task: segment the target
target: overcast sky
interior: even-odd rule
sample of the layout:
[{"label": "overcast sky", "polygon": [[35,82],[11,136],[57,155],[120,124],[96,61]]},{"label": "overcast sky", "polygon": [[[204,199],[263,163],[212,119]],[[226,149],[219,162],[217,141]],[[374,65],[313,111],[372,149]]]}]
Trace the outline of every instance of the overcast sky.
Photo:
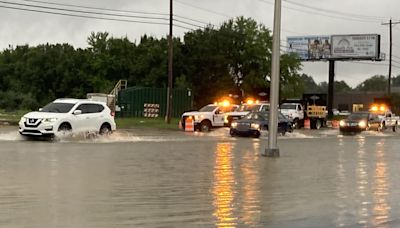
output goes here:
[{"label": "overcast sky", "polygon": [[[78,12],[60,11],[43,7],[48,7],[97,12],[112,14],[124,14],[121,12],[43,4],[45,2],[130,11],[165,14],[169,14],[169,0],[163,0],[44,0],[30,1],[18,0],[0,0],[0,49],[23,44],[35,45],[45,43],[68,43],[78,47],[87,47],[86,39],[91,32],[107,31],[114,37],[126,36],[133,42],[145,34],[161,37],[166,36],[168,32],[167,20],[159,19],[126,17],[125,20],[150,22],[150,24],[132,22],[110,21],[91,18],[83,18],[17,10],[22,8],[30,10],[59,12],[65,14],[83,14]],[[388,21],[391,17],[395,21],[400,20],[399,12],[400,6],[400,0],[288,0],[284,0],[282,12],[282,45],[285,45],[286,36],[313,35],[351,34],[367,34],[376,33],[381,35],[381,48],[387,57],[385,62],[373,62],[367,61],[359,63],[340,62],[336,63],[336,80],[344,80],[351,86],[355,86],[364,80],[376,74],[388,75],[389,27],[381,24]],[[175,22],[182,27],[174,27],[174,36],[181,36],[190,29],[196,28],[191,24],[202,25],[202,23],[209,23],[217,26],[230,18],[240,16],[250,17],[272,29],[273,19],[273,0],[174,0],[174,13],[180,22]],[[316,82],[328,81],[328,62],[313,62],[311,63],[303,63],[303,72],[313,76]],[[393,27],[393,49],[394,61],[393,75],[400,74],[400,24]],[[145,14],[131,14],[129,15],[163,18],[169,18],[165,15]],[[92,17],[113,18],[117,17],[95,14],[91,14]],[[40,8],[33,8],[26,5],[43,6]],[[183,21],[190,24],[182,24]],[[12,9],[3,7],[19,8]]]}]

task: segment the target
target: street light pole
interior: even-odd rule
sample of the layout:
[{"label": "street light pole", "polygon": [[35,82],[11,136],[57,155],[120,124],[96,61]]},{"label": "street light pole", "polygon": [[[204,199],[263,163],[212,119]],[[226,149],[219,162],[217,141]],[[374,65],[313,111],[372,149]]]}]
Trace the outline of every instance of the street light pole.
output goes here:
[{"label": "street light pole", "polygon": [[262,155],[269,157],[280,157],[279,149],[277,145],[278,116],[279,89],[280,67],[280,41],[281,19],[281,0],[275,0],[274,20],[273,35],[272,60],[271,72],[270,93],[270,102],[269,119],[268,132],[269,130],[268,139],[268,146]]},{"label": "street light pole", "polygon": [[165,120],[169,125],[171,122],[172,102],[173,97],[172,94],[173,87],[172,89],[173,79],[173,29],[173,0],[170,0],[170,10],[169,27],[168,48],[168,80],[167,99],[167,103]]}]

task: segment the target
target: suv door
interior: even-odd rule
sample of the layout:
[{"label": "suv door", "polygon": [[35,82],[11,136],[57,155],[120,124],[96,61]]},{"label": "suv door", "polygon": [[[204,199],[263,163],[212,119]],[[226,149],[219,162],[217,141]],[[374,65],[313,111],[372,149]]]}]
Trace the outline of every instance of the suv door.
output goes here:
[{"label": "suv door", "polygon": [[99,119],[95,108],[93,105],[95,104],[86,103],[84,103],[79,105],[76,109],[76,110],[80,110],[83,112],[80,114],[75,116],[76,121],[77,125],[77,129],[80,131],[98,131],[97,127]]}]

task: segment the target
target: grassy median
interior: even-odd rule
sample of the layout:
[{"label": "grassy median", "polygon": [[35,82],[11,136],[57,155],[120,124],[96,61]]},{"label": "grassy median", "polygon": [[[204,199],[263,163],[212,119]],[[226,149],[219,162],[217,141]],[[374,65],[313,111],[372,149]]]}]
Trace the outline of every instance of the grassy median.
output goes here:
[{"label": "grassy median", "polygon": [[[134,118],[135,117],[129,118],[122,118],[116,117],[115,121],[117,125],[117,128],[121,129],[136,128],[145,128],[164,129],[179,130],[178,122],[179,124],[179,118],[172,118],[170,124],[166,123],[164,118],[138,118],[140,117]],[[21,117],[25,114],[30,111],[24,111],[20,110],[16,111],[10,111],[0,110],[0,124],[13,125],[17,125]]]},{"label": "grassy median", "polygon": [[117,126],[117,128],[121,129],[132,128],[149,128],[162,129],[179,130],[179,125],[178,127],[179,122],[179,118],[173,118],[171,119],[171,123],[169,124],[166,123],[164,118],[141,118],[137,117],[139,118],[117,118],[115,119]]}]

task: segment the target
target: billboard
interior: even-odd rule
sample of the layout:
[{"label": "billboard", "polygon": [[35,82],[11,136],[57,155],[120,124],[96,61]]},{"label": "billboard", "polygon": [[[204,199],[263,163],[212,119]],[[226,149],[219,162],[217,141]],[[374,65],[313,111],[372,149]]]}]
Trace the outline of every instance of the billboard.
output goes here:
[{"label": "billboard", "polygon": [[309,61],[332,60],[336,59],[343,60],[362,60],[364,59],[381,60],[380,45],[380,35],[376,34],[359,34],[357,35],[340,35],[302,36],[297,36],[287,37],[287,41],[288,45],[287,49],[288,53],[296,53],[302,61]]},{"label": "billboard", "polygon": [[380,55],[380,36],[376,34],[363,34],[359,35],[332,35],[331,38],[332,46],[331,57],[335,59],[379,59]]},{"label": "billboard", "polygon": [[327,36],[321,35],[323,36],[297,36],[287,37],[288,48],[288,52],[297,54],[301,60],[308,61],[316,61],[330,58],[331,51],[330,36],[326,35]]}]

